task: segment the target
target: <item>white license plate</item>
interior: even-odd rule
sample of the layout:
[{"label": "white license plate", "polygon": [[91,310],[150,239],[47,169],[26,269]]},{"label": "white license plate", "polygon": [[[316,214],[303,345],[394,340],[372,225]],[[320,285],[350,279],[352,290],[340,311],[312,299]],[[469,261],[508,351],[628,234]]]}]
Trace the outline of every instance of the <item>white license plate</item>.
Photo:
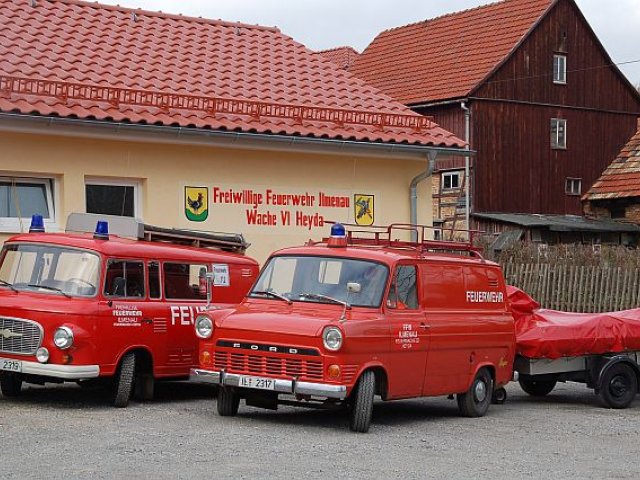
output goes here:
[{"label": "white license plate", "polygon": [[273,379],[259,377],[247,376],[240,376],[238,385],[239,387],[256,389],[267,390],[275,390],[275,385],[276,381]]},{"label": "white license plate", "polygon": [[21,361],[5,359],[0,359],[0,370],[5,371],[21,373],[22,371],[22,363]]}]

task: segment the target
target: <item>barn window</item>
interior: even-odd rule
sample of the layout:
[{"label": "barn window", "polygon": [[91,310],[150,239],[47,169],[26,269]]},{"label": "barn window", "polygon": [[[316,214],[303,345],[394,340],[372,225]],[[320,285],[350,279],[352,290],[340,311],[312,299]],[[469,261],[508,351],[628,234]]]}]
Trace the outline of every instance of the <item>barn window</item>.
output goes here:
[{"label": "barn window", "polygon": [[565,119],[561,119],[553,118],[551,121],[551,147],[555,149],[567,149],[567,122]]},{"label": "barn window", "polygon": [[566,194],[571,195],[581,195],[582,191],[582,180],[578,178],[567,178],[566,181],[565,188]]},{"label": "barn window", "polygon": [[461,172],[457,171],[455,172],[447,172],[442,174],[442,190],[447,190],[456,189],[460,188],[461,182]]},{"label": "barn window", "polygon": [[554,55],[553,69],[554,71],[553,75],[553,79],[554,83],[559,84],[567,84],[567,59],[566,55],[559,55]]}]

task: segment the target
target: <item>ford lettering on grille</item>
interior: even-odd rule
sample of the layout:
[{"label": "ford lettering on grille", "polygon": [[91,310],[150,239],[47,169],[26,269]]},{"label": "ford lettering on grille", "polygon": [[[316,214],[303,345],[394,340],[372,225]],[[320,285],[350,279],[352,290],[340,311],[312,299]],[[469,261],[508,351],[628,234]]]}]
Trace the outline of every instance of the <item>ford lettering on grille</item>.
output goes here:
[{"label": "ford lettering on grille", "polygon": [[38,323],[28,320],[0,317],[0,352],[22,355],[34,355],[36,351],[40,346],[42,341],[42,328]]},{"label": "ford lettering on grille", "polygon": [[301,348],[288,346],[259,344],[255,343],[239,342],[223,340],[219,340],[216,345],[220,347],[226,347],[241,350],[248,350],[256,352],[260,351],[263,352],[310,356],[320,356],[320,352],[316,349],[310,348]]}]

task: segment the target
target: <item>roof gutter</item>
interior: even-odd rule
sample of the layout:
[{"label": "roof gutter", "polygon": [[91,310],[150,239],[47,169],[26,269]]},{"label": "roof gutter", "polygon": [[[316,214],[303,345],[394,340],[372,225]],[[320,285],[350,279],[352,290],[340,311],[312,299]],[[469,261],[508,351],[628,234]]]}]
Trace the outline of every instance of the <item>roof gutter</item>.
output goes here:
[{"label": "roof gutter", "polygon": [[134,124],[93,120],[64,118],[49,116],[39,116],[0,112],[0,131],[112,140],[202,146],[213,146],[249,150],[267,150],[308,152],[339,155],[349,154],[369,157],[388,158],[424,159],[425,153],[436,152],[436,154],[461,156],[468,155],[467,151],[456,148],[427,145],[418,145],[341,140],[285,135],[237,132],[168,126]]}]

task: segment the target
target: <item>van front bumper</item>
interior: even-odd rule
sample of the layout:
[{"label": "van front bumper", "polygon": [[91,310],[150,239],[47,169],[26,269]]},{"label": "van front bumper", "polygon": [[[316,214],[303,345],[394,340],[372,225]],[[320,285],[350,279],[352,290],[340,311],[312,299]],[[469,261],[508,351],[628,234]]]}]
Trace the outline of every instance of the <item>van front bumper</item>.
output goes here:
[{"label": "van front bumper", "polygon": [[[275,392],[281,393],[316,396],[320,397],[333,398],[342,400],[346,398],[347,394],[347,387],[342,385],[327,384],[280,379],[275,379]],[[197,382],[244,388],[239,386],[241,375],[233,374],[220,371],[214,371],[199,369],[191,369],[190,380]]]},{"label": "van front bumper", "polygon": [[0,362],[4,361],[13,362],[19,362],[22,371],[0,370],[0,373],[8,372],[9,373],[17,373],[25,375],[31,375],[45,377],[57,378],[65,380],[81,380],[94,378],[98,377],[100,373],[100,369],[98,365],[79,365],[81,366],[72,365],[42,364],[37,362],[24,361],[14,359],[0,358]]}]

